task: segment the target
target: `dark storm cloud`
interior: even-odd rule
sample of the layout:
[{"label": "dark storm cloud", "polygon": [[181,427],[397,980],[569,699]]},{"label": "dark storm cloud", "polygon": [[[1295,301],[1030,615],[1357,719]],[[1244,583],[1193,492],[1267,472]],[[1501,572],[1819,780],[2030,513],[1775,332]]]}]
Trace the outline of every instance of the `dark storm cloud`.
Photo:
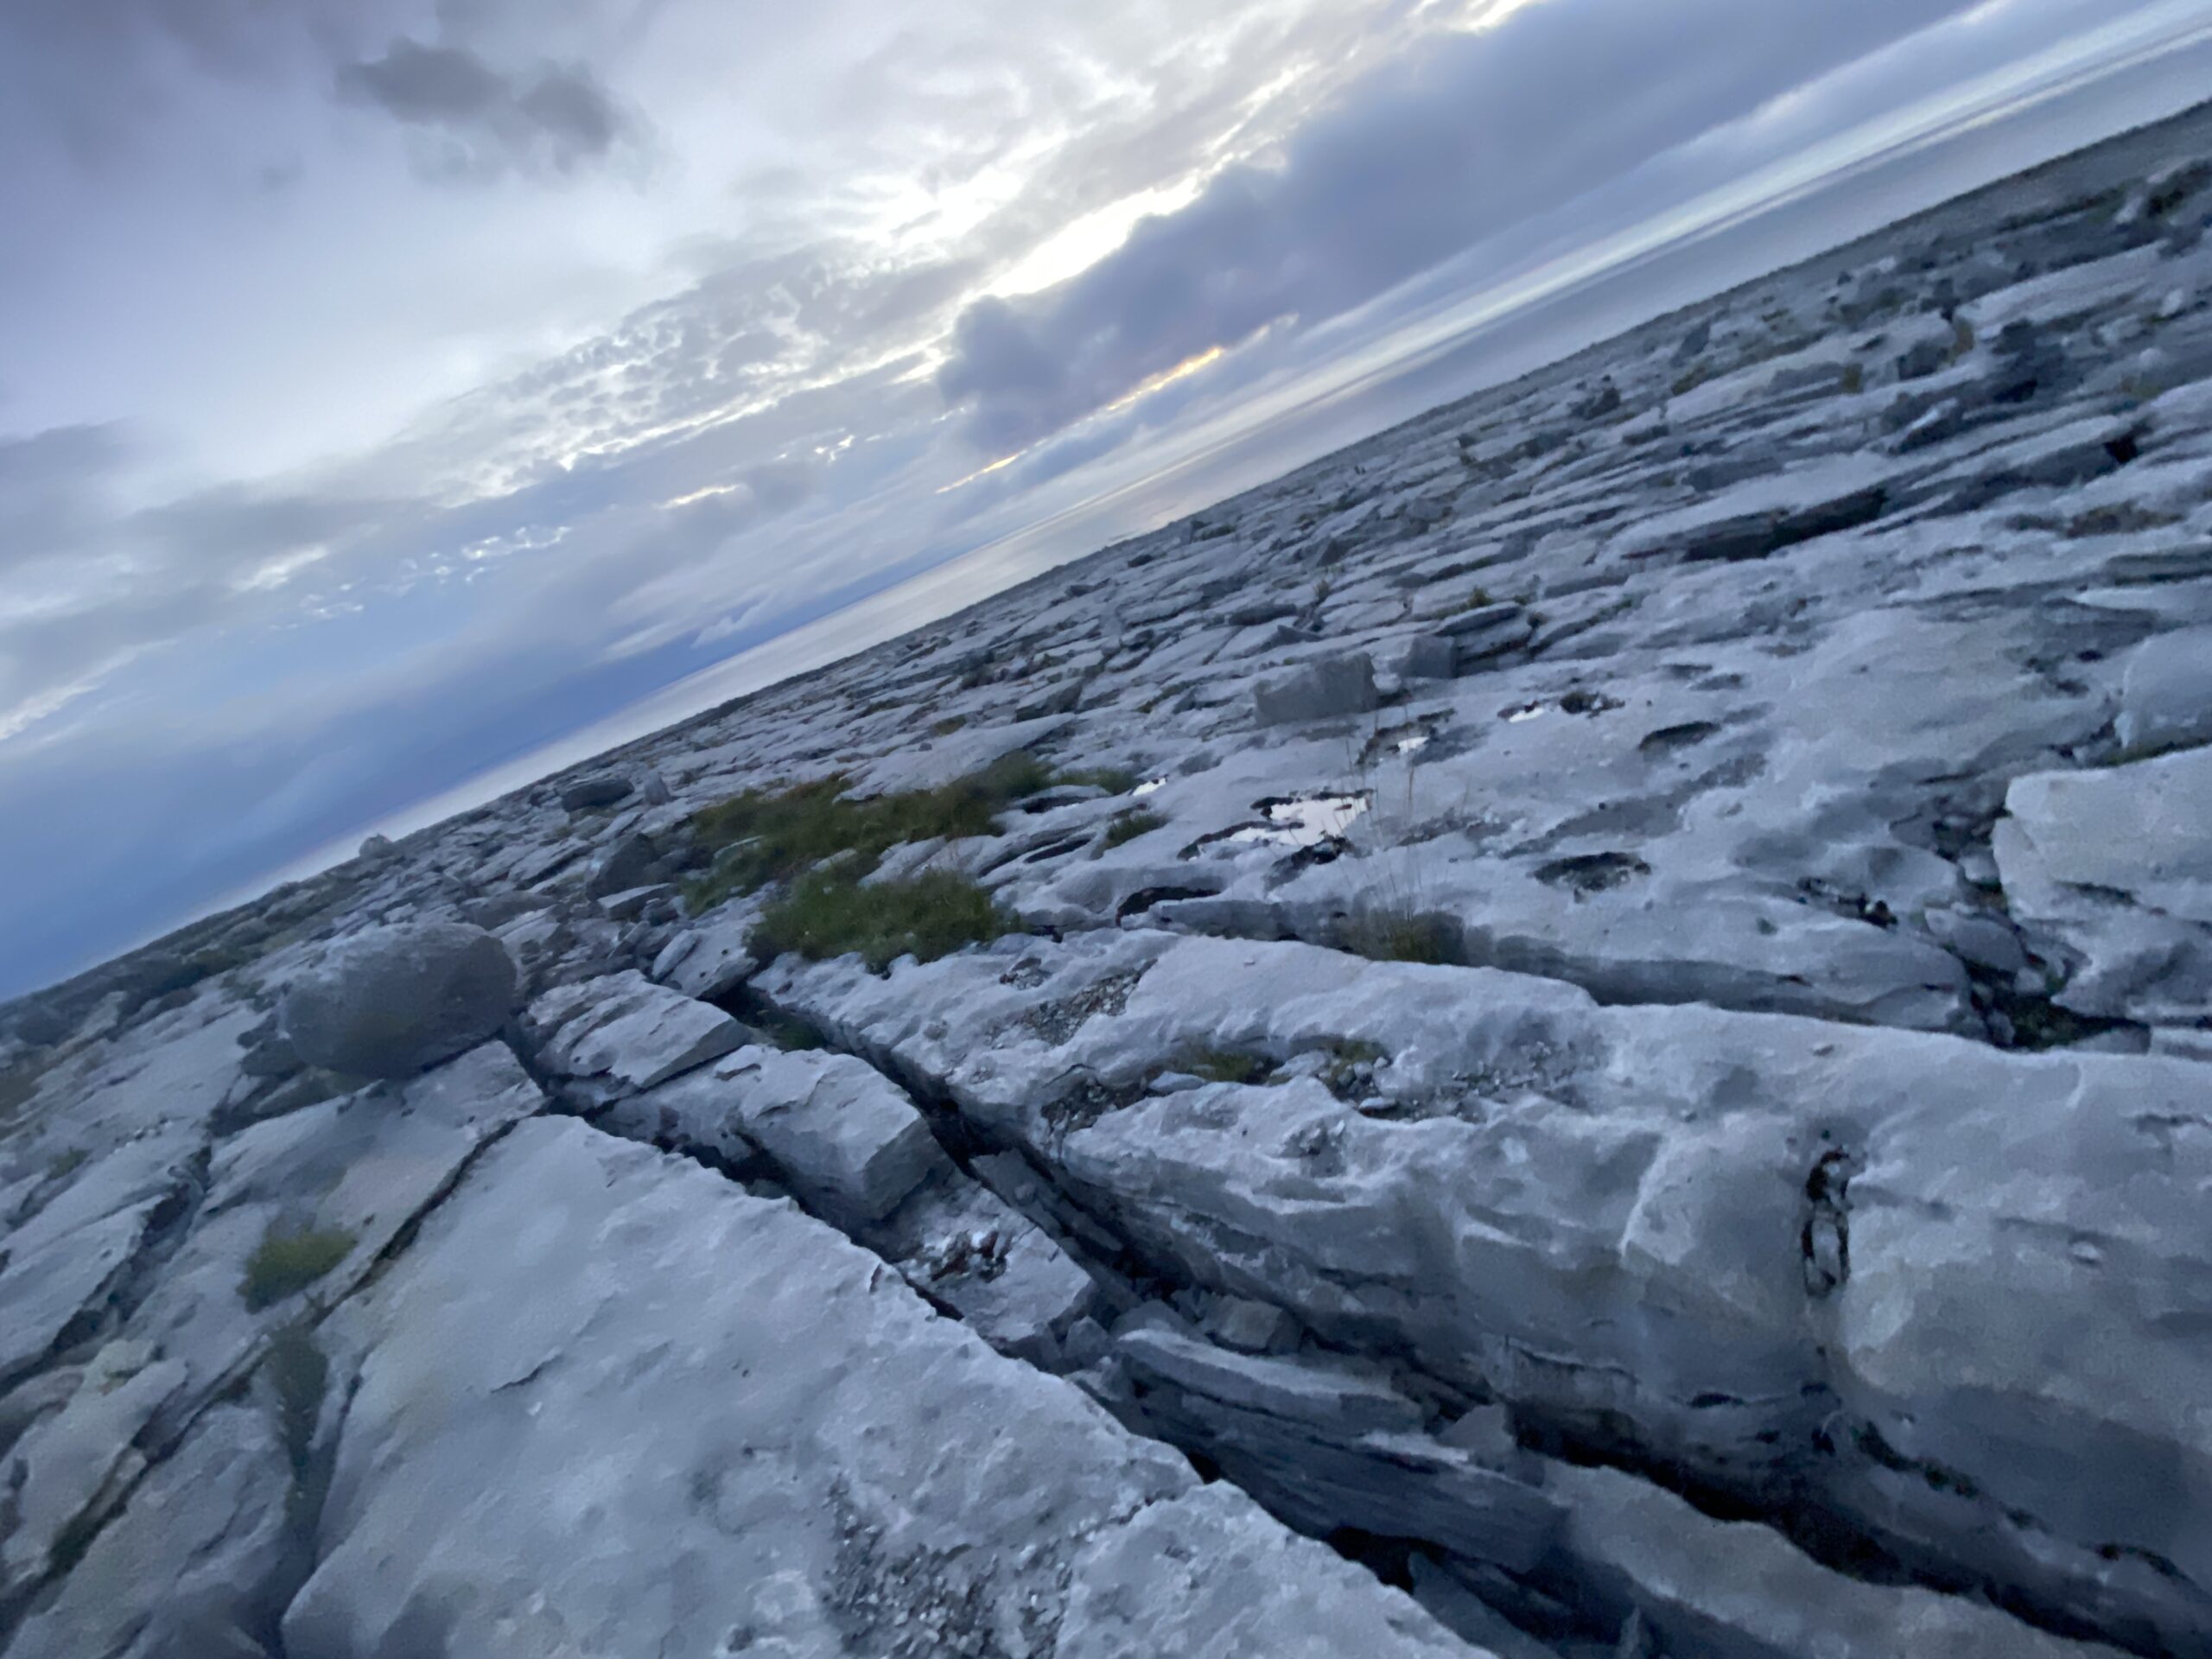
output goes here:
[{"label": "dark storm cloud", "polygon": [[[178,105],[184,85],[196,76],[220,84],[270,86],[302,78],[442,138],[444,150],[418,158],[434,174],[483,173],[516,168],[563,171],[607,157],[643,127],[584,63],[550,60],[551,48],[529,53],[519,42],[558,29],[570,44],[604,37],[609,16],[649,15],[652,6],[621,7],[613,0],[572,0],[531,8],[519,21],[512,0],[437,8],[438,40],[428,43],[406,32],[422,9],[406,0],[289,0],[283,8],[258,0],[14,0],[0,8],[0,92],[37,116],[80,162],[97,167],[128,152],[151,122]],[[510,50],[490,51],[480,36],[503,37]]]},{"label": "dark storm cloud", "polygon": [[1488,30],[1444,38],[1360,82],[1287,143],[1277,166],[1242,165],[1219,175],[1188,208],[1142,222],[1119,251],[1058,288],[1016,301],[983,299],[963,315],[938,384],[948,404],[968,406],[968,431],[980,450],[999,454],[1030,445],[1209,347],[1231,346],[1283,318],[1309,326],[1364,302],[1493,232],[1555,207],[1664,149],[1690,140],[1842,63],[1969,6],[1970,0],[1867,0],[1777,8],[1770,0],[1718,0],[1694,8],[1632,0],[1548,0]]},{"label": "dark storm cloud", "polygon": [[400,35],[375,59],[340,65],[334,85],[344,99],[378,108],[407,127],[433,130],[460,146],[461,170],[481,170],[501,162],[564,170],[607,156],[630,130],[630,120],[587,67],[551,65],[518,73],[501,73],[465,47],[429,45]]}]

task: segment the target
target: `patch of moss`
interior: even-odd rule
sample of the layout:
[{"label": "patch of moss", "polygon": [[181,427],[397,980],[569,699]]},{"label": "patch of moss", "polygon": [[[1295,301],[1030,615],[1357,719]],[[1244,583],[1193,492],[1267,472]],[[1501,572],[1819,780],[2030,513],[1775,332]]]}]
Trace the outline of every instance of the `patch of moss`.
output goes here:
[{"label": "patch of moss", "polygon": [[1107,767],[1072,771],[1058,774],[1053,781],[1065,785],[1096,787],[1111,795],[1125,794],[1135,787],[1141,780],[1135,773],[1125,768]]},{"label": "patch of moss", "polygon": [[1451,965],[1456,959],[1450,927],[1441,918],[1396,911],[1372,911],[1351,918],[1343,928],[1342,948],[1373,961],[1392,961],[1432,965]]},{"label": "patch of moss", "polygon": [[887,851],[899,844],[993,834],[1003,809],[1055,781],[1048,766],[1027,752],[1014,752],[974,773],[935,789],[856,798],[846,794],[847,779],[837,775],[775,792],[754,790],[701,810],[691,821],[700,845],[714,856],[711,867],[685,889],[688,906],[696,915],[730,897],[793,880],[836,859],[852,861],[851,880],[873,871]]},{"label": "patch of moss", "polygon": [[0,1073],[0,1122],[12,1119],[36,1094],[46,1069],[43,1059],[21,1065]]},{"label": "patch of moss", "polygon": [[1164,827],[1167,820],[1160,815],[1147,809],[1133,809],[1116,815],[1108,824],[1103,844],[1108,848],[1117,848],[1141,836]]},{"label": "patch of moss", "polygon": [[1338,1039],[1327,1046],[1324,1062],[1318,1075],[1326,1086],[1341,1098],[1350,1096],[1359,1084],[1369,1082],[1375,1069],[1389,1058],[1387,1052],[1376,1043],[1364,1039]]},{"label": "patch of moss", "polygon": [[857,952],[874,971],[881,972],[901,956],[911,954],[925,963],[1015,931],[1015,920],[976,882],[950,871],[927,871],[908,879],[864,885],[843,868],[808,874],[766,907],[753,937],[756,944],[772,956],[791,951],[817,961]]},{"label": "patch of moss", "polygon": [[239,1294],[249,1310],[257,1312],[299,1292],[323,1278],[346,1259],[357,1243],[354,1234],[343,1230],[306,1230],[285,1234],[271,1227],[248,1260]]},{"label": "patch of moss", "polygon": [[1263,1083],[1276,1069],[1274,1062],[1262,1056],[1244,1052],[1208,1046],[1186,1049],[1179,1053],[1172,1069],[1211,1082],[1251,1085]]},{"label": "patch of moss", "polygon": [[950,736],[964,728],[968,722],[967,716],[957,714],[940,718],[932,722],[929,729],[932,735],[938,737]]},{"label": "patch of moss", "polygon": [[264,1360],[264,1373],[276,1398],[280,1432],[296,1476],[305,1471],[327,1382],[328,1363],[315,1340],[312,1328],[302,1322],[284,1325],[271,1337]]},{"label": "patch of moss", "polygon": [[1684,396],[1713,378],[1721,372],[1717,365],[1701,359],[1692,365],[1671,384],[1670,394],[1676,397]]}]

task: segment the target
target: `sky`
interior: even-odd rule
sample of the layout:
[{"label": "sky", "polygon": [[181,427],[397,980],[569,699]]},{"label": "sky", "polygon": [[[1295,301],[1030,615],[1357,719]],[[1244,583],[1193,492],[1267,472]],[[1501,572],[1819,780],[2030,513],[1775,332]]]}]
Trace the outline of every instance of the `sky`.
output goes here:
[{"label": "sky", "polygon": [[[10,0],[0,10],[0,995],[74,970],[359,838],[514,784],[598,739],[706,706],[806,639],[817,658],[1226,493],[1414,409],[1345,392],[1391,381],[1438,401],[1481,370],[1409,373],[1576,270],[1669,245],[2031,83],[2212,29],[2212,0],[947,0],[924,8],[887,0]],[[2052,152],[2025,118],[1971,159],[1990,178]],[[1582,344],[1525,327],[1521,355]],[[1710,289],[1757,273],[1704,266]]]}]

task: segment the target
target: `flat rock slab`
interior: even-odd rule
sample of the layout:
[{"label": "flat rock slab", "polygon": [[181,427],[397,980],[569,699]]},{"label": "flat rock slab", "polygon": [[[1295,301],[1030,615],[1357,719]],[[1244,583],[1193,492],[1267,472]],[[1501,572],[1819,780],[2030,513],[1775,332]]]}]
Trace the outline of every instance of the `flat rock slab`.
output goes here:
[{"label": "flat rock slab", "polygon": [[[1486,970],[1365,963],[1303,945],[1122,935],[1013,952],[900,969],[886,981],[835,966],[798,970],[768,992],[909,1073],[931,1077],[979,1123],[1015,1140],[1173,1276],[1288,1307],[1308,1327],[1349,1347],[1387,1345],[1538,1416],[1632,1438],[1649,1452],[1738,1485],[1815,1479],[1826,1502],[1936,1560],[2035,1586],[2053,1606],[2101,1605],[2113,1572],[2098,1552],[2120,1540],[2177,1565],[2180,1578],[2125,1574],[2138,1615],[2174,1630],[2212,1615],[2212,1442],[2193,1402],[2212,1396],[2212,1358],[2194,1336],[2212,1268],[2195,1215],[2212,1167],[2199,1067],[2187,1060],[2098,1055],[2009,1055],[1955,1039],[1701,1008],[1601,1008],[1570,986]],[[1382,1054],[1376,1116],[1361,1112],[1313,1079],[1147,1094],[1163,1057],[1194,1051],[1260,1057],[1262,1070],[1356,1043]],[[1840,1408],[1882,1455],[1791,1466],[1787,1449]],[[1038,1008],[1073,1006],[1128,979],[1118,1012],[1096,1011],[1057,1044],[1036,1036]],[[1899,1480],[1891,1460],[1947,1472]],[[2090,1446],[2107,1478],[2080,1477]]]},{"label": "flat rock slab", "polygon": [[[237,1377],[270,1330],[334,1306],[361,1282],[416,1217],[436,1204],[484,1145],[547,1103],[505,1046],[488,1043],[404,1085],[385,1084],[255,1125],[226,1141],[210,1160],[206,1197],[126,1331],[190,1368],[192,1401],[200,1402]],[[254,1263],[270,1238],[315,1234],[329,1242],[334,1253],[313,1276],[256,1275]],[[264,1300],[249,1305],[250,1287]]]},{"label": "flat rock slab", "polygon": [[2200,748],[2107,769],[2032,774],[2015,780],[2006,797],[2007,815],[1995,825],[1993,849],[2014,916],[2063,947],[2050,954],[2076,962],[2054,1000],[2082,1013],[2155,1025],[2194,1025],[2212,1008],[2212,748]]},{"label": "flat rock slab", "polygon": [[537,1038],[538,1063],[549,1071],[610,1095],[646,1090],[735,1050],[747,1039],[746,1027],[720,1009],[655,983],[634,969],[552,988],[531,1004],[525,1017],[526,1028]]},{"label": "flat rock slab", "polygon": [[226,1404],[210,1410],[173,1455],[148,1475],[120,1516],[94,1539],[51,1601],[27,1620],[6,1650],[13,1659],[255,1659],[283,1606],[284,1570],[296,1547],[288,1511],[293,1491],[292,1469],[271,1414],[255,1404]]},{"label": "flat rock slab", "polygon": [[2135,905],[2191,922],[2212,923],[2212,747],[2100,770],[2032,774],[2016,779],[2006,794],[2007,823],[2001,827],[1995,850],[2007,887],[2030,906],[2056,908],[2065,890],[2094,889],[2120,894]]},{"label": "flat rock slab", "polygon": [[2119,1649],[2056,1637],[1967,1598],[1852,1580],[1821,1566],[1770,1529],[1755,1523],[1716,1522],[1670,1492],[1619,1471],[1550,1464],[1545,1489],[1571,1512],[1561,1544],[1589,1582],[1619,1598],[1622,1611],[1634,1611],[1675,1650],[1745,1659],[1777,1653],[1818,1655],[1823,1659],[1899,1659],[1899,1656],[1942,1655],[1946,1659],[2119,1659]]},{"label": "flat rock slab", "polygon": [[859,1058],[823,1052],[790,1052],[749,1045],[689,1074],[613,1106],[607,1126],[632,1137],[710,1153],[735,1165],[753,1151],[764,1155],[807,1207],[847,1230],[871,1225],[890,1216],[925,1179],[951,1167],[920,1114],[898,1087]]},{"label": "flat rock slab", "polygon": [[1470,1652],[1400,1594],[1271,1520],[1240,1494],[1200,1486],[1179,1457],[1128,1434],[1076,1390],[999,1356],[927,1307],[878,1261],[786,1204],[750,1198],[714,1174],[563,1120],[525,1124],[490,1155],[382,1283],[333,1321],[359,1360],[313,1576],[284,1618],[285,1649],[296,1659],[363,1659],[435,1633],[448,1652],[728,1652],[734,1631],[752,1649],[791,1654],[1116,1656],[1447,1655]]},{"label": "flat rock slab", "polygon": [[783,1172],[804,1200],[842,1225],[864,1225],[883,1220],[930,1175],[949,1168],[949,1162],[918,1111],[897,1086],[861,1059],[824,1052],[787,1052],[757,1046],[742,1049],[716,1064],[707,1076],[727,1090],[742,1131]]},{"label": "flat rock slab", "polygon": [[1847,456],[1740,483],[1695,504],[1646,516],[1615,540],[1609,551],[1616,557],[1634,560],[1671,558],[1687,563],[1761,559],[1797,543],[1868,524],[1882,513],[1897,466],[1864,456]]},{"label": "flat rock slab", "polygon": [[999,1350],[1045,1363],[1057,1358],[1058,1338],[1091,1308],[1097,1290],[1090,1277],[1046,1232],[952,1163],[913,1104],[894,1084],[859,1058],[825,1052],[786,1052],[750,1046],[658,1089],[615,1102],[597,1122],[614,1134],[709,1157],[730,1168],[761,1163],[810,1210],[881,1255],[925,1295],[953,1311]]},{"label": "flat rock slab", "polygon": [[759,899],[747,897],[720,906],[685,926],[660,951],[652,963],[652,977],[687,995],[710,1001],[736,989],[760,964],[749,944],[761,907]]},{"label": "flat rock slab", "polygon": [[992,1190],[948,1166],[881,1224],[861,1234],[862,1242],[887,1258],[916,1289],[952,1312],[997,1350],[1055,1370],[1061,1369],[1061,1338],[1099,1305],[1097,1284],[1054,1238]]},{"label": "flat rock slab", "polygon": [[1262,682],[1254,689],[1254,711],[1261,725],[1300,724],[1368,713],[1378,705],[1371,658],[1361,652],[1315,661]]},{"label": "flat rock slab", "polygon": [[2116,734],[2124,747],[2130,750],[2152,749],[2171,745],[2212,743],[2212,627],[2192,627],[2152,637],[2130,655],[2125,672]]}]

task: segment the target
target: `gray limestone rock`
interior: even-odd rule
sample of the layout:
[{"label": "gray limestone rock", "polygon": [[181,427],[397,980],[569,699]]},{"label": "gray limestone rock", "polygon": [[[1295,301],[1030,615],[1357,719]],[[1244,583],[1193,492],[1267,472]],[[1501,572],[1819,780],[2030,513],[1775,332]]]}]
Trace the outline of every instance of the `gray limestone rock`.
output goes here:
[{"label": "gray limestone rock", "polygon": [[10,1492],[3,1536],[0,1538],[0,1596],[13,1598],[44,1580],[56,1567],[66,1543],[90,1516],[105,1509],[137,1478],[146,1464],[133,1441],[156,1413],[187,1385],[189,1370],[175,1361],[156,1362],[148,1344],[117,1341],[105,1345],[84,1368],[77,1390],[60,1412],[33,1427],[15,1446],[6,1463],[5,1484]]},{"label": "gray limestone rock", "polygon": [[616,804],[631,797],[634,786],[629,779],[615,774],[607,774],[582,779],[565,787],[559,797],[561,805],[571,813],[607,808]]},{"label": "gray limestone rock", "polygon": [[2056,995],[2060,1003],[2081,1012],[2154,1024],[2190,1024],[2212,1005],[2212,840],[2202,830],[2212,812],[2212,749],[2197,748],[2124,766],[2085,772],[2036,773],[2015,779],[2005,797],[2007,816],[1996,824],[1993,848],[2013,914],[2060,940],[2082,961]]},{"label": "gray limestone rock", "polygon": [[156,1465],[131,1493],[123,1513],[96,1535],[50,1602],[32,1613],[7,1649],[10,1659],[264,1659],[262,1635],[274,1628],[287,1591],[288,1569],[296,1548],[287,1512],[293,1489],[292,1471],[276,1426],[255,1406],[226,1404],[212,1408],[169,1459]]},{"label": "gray limestone rock", "polygon": [[655,842],[643,830],[632,830],[621,836],[606,852],[594,861],[586,885],[588,893],[596,899],[652,884],[659,855]]},{"label": "gray limestone rock", "polygon": [[282,1029],[294,1051],[309,1065],[358,1076],[397,1078],[414,1075],[486,1039],[504,1025],[518,1007],[517,973],[505,945],[487,931],[456,922],[428,922],[364,931],[339,942],[317,966],[288,986],[282,1004]]},{"label": "gray limestone rock", "polygon": [[1262,725],[1302,724],[1370,712],[1378,704],[1371,659],[1365,652],[1355,652],[1310,663],[1260,683],[1254,690],[1254,710]]},{"label": "gray limestone rock", "polygon": [[760,902],[750,898],[737,899],[716,908],[681,929],[656,957],[652,967],[652,976],[688,995],[709,1001],[725,996],[742,984],[760,963],[749,948],[750,937],[759,919]]},{"label": "gray limestone rock", "polygon": [[[2082,1618],[2119,1597],[2164,1640],[2212,1616],[2212,1453],[2184,1404],[2212,1389],[2171,1286],[2194,1281],[2204,1254],[2190,1196],[2212,1141],[2149,1124],[2196,1121],[2197,1063],[2152,1057],[2005,1054],[1954,1038],[1688,1007],[1601,1007],[1560,983],[1476,969],[1370,963],[1291,944],[1089,935],[1054,950],[1027,945],[1042,981],[1002,987],[1003,960],[947,960],[879,981],[850,968],[804,969],[768,992],[949,1095],[978,1126],[1018,1141],[1167,1274],[1287,1307],[1328,1344],[1394,1351],[1510,1402],[1518,1416],[1602,1430],[1760,1502],[1815,1478],[1824,1505],[1911,1556],[2005,1583],[2041,1607]],[[1116,1098],[1112,1090],[1179,1049],[1279,1057],[1343,1043],[1351,1033],[1394,1059],[1378,1076],[1390,1109],[1372,1118],[1313,1080]],[[1120,1013],[1092,1016],[1058,1045],[1017,1034],[1025,1009],[1135,972]],[[1846,1453],[1806,1465],[1776,1450],[1821,1428],[1809,1402],[1847,1401]],[[2116,1540],[2175,1564],[2177,1578],[2134,1573],[2115,1592],[2105,1552]],[[2094,1446],[2112,1479],[2078,1479],[2080,1448]],[[962,1006],[957,1027],[921,1010]],[[1097,1082],[1097,1106],[1071,1084]]]},{"label": "gray limestone rock", "polygon": [[924,1180],[950,1166],[924,1119],[900,1091],[866,1063],[843,1055],[744,1046],[690,1074],[649,1090],[621,1107],[620,1122],[648,1129],[649,1136],[731,1153],[734,1137],[763,1152],[808,1206],[846,1228],[868,1226],[888,1217]]},{"label": "gray limestone rock", "polygon": [[1722,1659],[1763,1659],[1776,1654],[1816,1654],[1838,1659],[1891,1659],[1921,1654],[1961,1659],[2119,1659],[2117,1649],[2050,1637],[1986,1605],[1923,1589],[1868,1584],[1824,1568],[1775,1533],[1756,1523],[1714,1522],[1672,1493],[1618,1471],[1553,1464],[1547,1470],[1546,1488],[1571,1514],[1561,1544],[1589,1582],[1611,1593],[1661,1637],[1664,1652],[1695,1652]]},{"label": "gray limestone rock", "polygon": [[[315,1572],[284,1616],[285,1651],[297,1659],[388,1652],[434,1631],[448,1652],[732,1650],[872,1654],[1251,1655],[1299,1650],[1286,1639],[1308,1619],[1362,1654],[1446,1656],[1460,1647],[1408,1600],[1268,1518],[1241,1494],[1199,1486],[1179,1457],[1127,1434],[1073,1389],[999,1356],[927,1306],[879,1262],[788,1205],[747,1198],[715,1175],[564,1121],[524,1126],[491,1154],[374,1292],[340,1316],[360,1376],[341,1431]],[[1185,1579],[1160,1569],[1179,1554],[1207,1570]]]},{"label": "gray limestone rock", "polygon": [[607,1096],[647,1090],[730,1052],[747,1040],[746,1027],[720,1009],[654,983],[633,969],[558,987],[533,1001],[524,1017],[524,1026],[537,1041],[538,1063],[548,1071]]},{"label": "gray limestone rock", "polygon": [[2136,751],[2212,742],[2212,626],[2158,634],[2138,647],[2127,660],[2116,728],[2118,738],[2126,749]]}]

